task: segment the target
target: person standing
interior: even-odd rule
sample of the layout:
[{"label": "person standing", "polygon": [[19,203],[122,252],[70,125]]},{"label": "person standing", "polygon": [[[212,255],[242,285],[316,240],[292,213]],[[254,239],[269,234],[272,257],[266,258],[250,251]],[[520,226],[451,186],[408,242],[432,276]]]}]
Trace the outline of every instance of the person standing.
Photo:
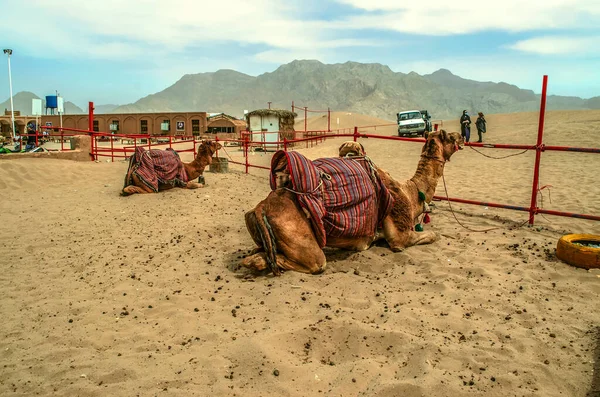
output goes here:
[{"label": "person standing", "polygon": [[483,113],[482,112],[478,112],[478,117],[476,121],[476,125],[478,133],[479,140],[476,142],[483,142],[482,139],[482,133],[486,133],[486,121]]},{"label": "person standing", "polygon": [[470,128],[471,120],[469,115],[468,114],[467,110],[463,110],[463,113],[460,119],[461,129],[461,134],[465,141],[465,142],[469,142],[470,138]]}]

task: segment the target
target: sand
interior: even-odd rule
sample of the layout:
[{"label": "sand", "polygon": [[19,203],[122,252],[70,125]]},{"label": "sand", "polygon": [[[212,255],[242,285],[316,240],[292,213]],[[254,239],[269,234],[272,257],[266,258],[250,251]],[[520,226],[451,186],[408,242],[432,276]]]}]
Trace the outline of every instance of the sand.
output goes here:
[{"label": "sand", "polygon": [[[566,233],[600,233],[600,222],[539,215],[533,228],[524,225],[528,213],[453,203],[454,214],[464,226],[476,230],[495,228],[487,232],[472,232],[457,224],[447,202],[438,202],[427,229],[439,233],[437,242],[395,253],[380,245],[361,253],[327,249],[328,269],[318,277],[289,272],[280,277],[249,274],[235,265],[253,246],[242,215],[268,194],[267,170],[254,170],[247,176],[241,167],[230,163],[227,174],[206,173],[207,187],[199,190],[176,190],[150,195],[120,197],[126,162],[78,162],[44,159],[0,160],[1,259],[0,396],[118,396],[584,396],[598,386],[598,346],[600,271],[574,268],[555,258],[556,241]],[[490,159],[467,147],[446,165],[445,176],[449,196],[523,206],[529,205],[534,155],[533,151],[503,159]],[[553,185],[543,190],[543,208],[600,215],[599,154],[545,152],[542,157],[541,185]],[[546,144],[597,147],[600,136],[600,111],[549,112],[546,121]],[[369,156],[398,179],[407,179],[415,172],[421,144],[362,139]],[[490,115],[485,142],[535,144],[537,113]],[[334,156],[343,138],[300,149],[308,158]],[[485,155],[497,157],[520,153],[512,150],[481,149]],[[356,115],[348,124],[373,125],[372,118]],[[268,164],[269,154],[253,153],[250,162]],[[372,131],[381,135],[394,135],[394,126]],[[310,120],[312,128],[323,128],[323,117]],[[443,121],[446,129],[457,130],[458,121]],[[236,148],[227,148],[233,159],[240,156]],[[446,195],[441,182],[436,194]]]}]

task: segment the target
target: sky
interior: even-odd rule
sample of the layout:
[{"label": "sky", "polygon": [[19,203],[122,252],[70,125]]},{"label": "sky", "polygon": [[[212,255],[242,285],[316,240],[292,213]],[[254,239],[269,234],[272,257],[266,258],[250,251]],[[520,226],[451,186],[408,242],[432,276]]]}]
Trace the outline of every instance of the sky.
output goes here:
[{"label": "sky", "polygon": [[[395,72],[427,74],[444,67],[460,77],[481,81],[505,82],[540,93],[543,74],[549,75],[548,93],[586,98],[600,95],[600,0],[430,0],[426,1],[386,0],[162,0],[1,0],[0,47],[14,50],[10,58],[13,93],[30,90],[39,96],[52,95],[57,91],[66,99],[85,109],[89,100],[98,104],[127,104],[167,88],[184,75],[230,69],[254,76],[273,71],[279,66],[297,59],[315,59],[327,64],[351,61],[388,65]],[[5,54],[0,65],[0,103],[9,97],[8,58]]]}]

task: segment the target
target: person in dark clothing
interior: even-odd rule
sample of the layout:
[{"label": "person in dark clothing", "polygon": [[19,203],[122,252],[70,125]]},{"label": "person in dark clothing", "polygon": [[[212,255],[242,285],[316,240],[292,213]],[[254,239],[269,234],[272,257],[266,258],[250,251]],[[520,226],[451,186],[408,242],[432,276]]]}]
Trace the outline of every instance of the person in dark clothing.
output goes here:
[{"label": "person in dark clothing", "polygon": [[479,111],[478,116],[478,117],[476,121],[476,125],[478,133],[479,138],[478,142],[482,142],[482,133],[486,133],[486,121],[483,113]]},{"label": "person in dark clothing", "polygon": [[36,147],[36,128],[35,123],[31,122],[27,124],[27,133],[28,135],[25,149],[27,150],[25,151],[30,151]]},{"label": "person in dark clothing", "polygon": [[463,113],[460,119],[461,129],[461,134],[465,141],[465,142],[469,142],[470,138],[470,128],[471,120],[469,115],[468,114],[467,110],[463,110]]}]

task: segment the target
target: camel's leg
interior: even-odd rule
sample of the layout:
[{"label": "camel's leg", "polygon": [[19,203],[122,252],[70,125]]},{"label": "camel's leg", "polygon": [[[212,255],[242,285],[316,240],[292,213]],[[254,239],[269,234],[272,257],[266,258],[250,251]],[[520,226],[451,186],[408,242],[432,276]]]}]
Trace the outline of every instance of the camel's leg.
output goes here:
[{"label": "camel's leg", "polygon": [[185,188],[188,189],[194,189],[201,188],[205,186],[204,184],[193,181],[188,181]]},{"label": "camel's leg", "polygon": [[392,251],[397,252],[414,245],[427,244],[434,242],[437,238],[436,233],[429,231],[418,232],[408,229],[400,230],[394,223],[390,216],[385,218],[383,223],[384,235]]},{"label": "camel's leg", "polygon": [[[315,239],[309,221],[294,200],[292,194],[284,191],[279,190],[272,193],[252,211],[246,213],[246,225],[254,241],[259,247],[264,248],[260,230],[261,226],[257,218],[265,215],[275,240],[277,266],[282,269],[314,274],[322,272],[326,266],[326,259],[324,254]],[[265,252],[258,252],[249,256],[242,261],[242,265],[259,270],[263,270],[269,267]]]},{"label": "camel's leg", "polygon": [[358,237],[360,238],[352,237],[345,238],[337,237],[327,237],[327,246],[329,247],[355,251],[363,251],[369,249],[372,244],[377,238],[376,236],[372,236],[368,237]]},{"label": "camel's leg", "polygon": [[141,194],[150,193],[154,193],[154,191],[150,188],[140,181],[137,175],[134,174],[132,175],[133,185],[129,185],[124,188],[123,189],[122,193],[125,195],[135,194],[136,193]]}]

